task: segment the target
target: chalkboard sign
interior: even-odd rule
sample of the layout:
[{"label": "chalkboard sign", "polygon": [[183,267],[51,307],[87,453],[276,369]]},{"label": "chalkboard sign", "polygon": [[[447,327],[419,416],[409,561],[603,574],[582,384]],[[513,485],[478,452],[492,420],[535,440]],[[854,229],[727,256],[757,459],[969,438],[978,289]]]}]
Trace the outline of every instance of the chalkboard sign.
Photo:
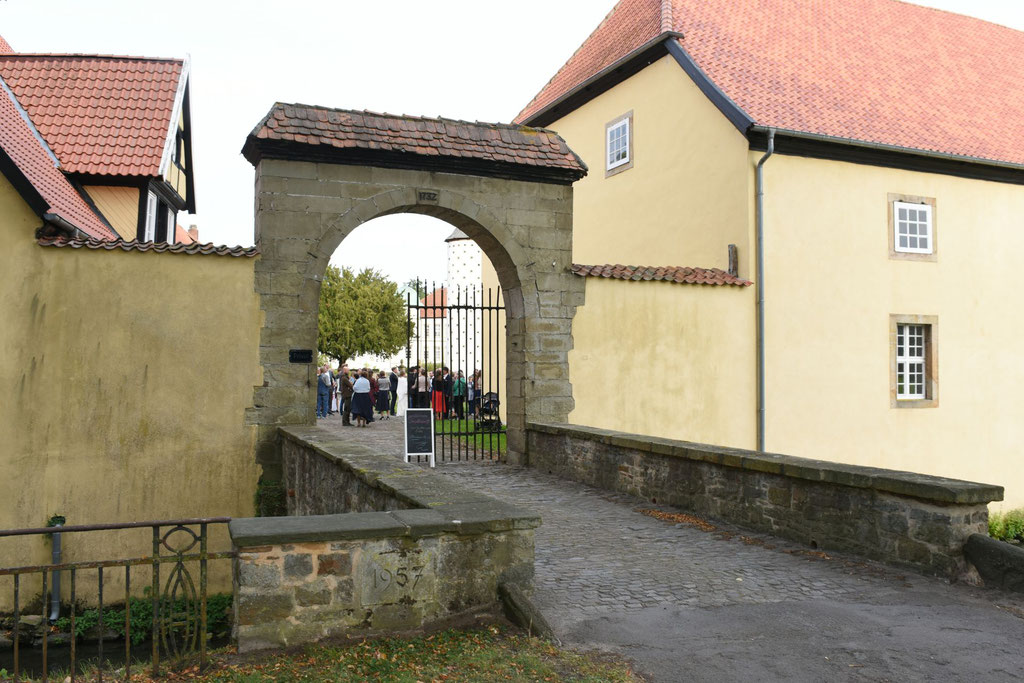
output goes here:
[{"label": "chalkboard sign", "polygon": [[408,409],[406,413],[405,428],[405,461],[409,462],[411,456],[430,455],[430,467],[435,467],[433,410],[429,409]]}]

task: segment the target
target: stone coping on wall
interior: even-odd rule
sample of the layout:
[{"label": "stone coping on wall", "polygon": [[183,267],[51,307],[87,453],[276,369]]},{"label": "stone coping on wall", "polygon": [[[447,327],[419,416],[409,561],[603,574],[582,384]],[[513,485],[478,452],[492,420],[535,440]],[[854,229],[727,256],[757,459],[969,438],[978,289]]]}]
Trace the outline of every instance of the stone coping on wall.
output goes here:
[{"label": "stone coping on wall", "polygon": [[341,469],[349,471],[363,483],[402,503],[410,509],[375,512],[356,512],[322,515],[236,519],[229,525],[233,542],[240,548],[278,543],[344,540],[358,538],[418,537],[450,533],[467,534],[537,528],[542,521],[536,513],[460,486],[419,465],[404,462],[398,455],[384,457],[379,453],[314,427],[281,427],[280,436],[312,451]]},{"label": "stone coping on wall", "polygon": [[960,504],[985,504],[1003,499],[1004,489],[1000,486],[901,471],[830,462],[793,456],[714,446],[665,438],[638,435],[579,425],[531,422],[527,424],[527,431],[594,441],[617,447],[740,469],[856,488],[869,489],[908,497],[939,505]]}]

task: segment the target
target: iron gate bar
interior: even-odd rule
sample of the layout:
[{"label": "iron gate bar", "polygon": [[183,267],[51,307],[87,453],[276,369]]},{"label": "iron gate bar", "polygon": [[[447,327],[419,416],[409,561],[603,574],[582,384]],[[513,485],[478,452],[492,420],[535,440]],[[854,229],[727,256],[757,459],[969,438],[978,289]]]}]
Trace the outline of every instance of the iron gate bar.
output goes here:
[{"label": "iron gate bar", "polygon": [[131,612],[130,589],[130,565],[126,565],[125,568],[125,665],[125,680],[130,680],[130,674],[131,662],[130,655],[131,633],[131,625],[130,616]]},{"label": "iron gate bar", "polygon": [[[98,583],[98,628],[99,636],[98,647],[97,680],[102,682],[103,660],[103,646],[105,627],[103,616],[103,566],[97,569]],[[45,669],[45,660],[44,662],[44,671]]]},{"label": "iron gate bar", "polygon": [[14,621],[15,625],[14,648],[14,674],[16,680],[18,678],[19,670],[20,632],[21,632],[20,623],[19,596],[20,575],[15,574],[14,577],[13,594],[14,604]]},{"label": "iron gate bar", "polygon": [[46,616],[47,608],[47,602],[46,598],[47,588],[47,571],[42,571],[42,601],[43,605],[42,610],[42,621],[41,621],[43,636],[42,648],[43,678],[44,683],[47,679],[48,675],[48,663],[47,659],[48,651],[48,632]]},{"label": "iron gate bar", "polygon": [[70,569],[70,582],[71,616],[70,620],[71,624],[71,634],[72,634],[70,647],[71,653],[71,666],[70,677],[73,683],[76,675],[76,644],[77,638],[73,636],[76,632],[76,568]]}]

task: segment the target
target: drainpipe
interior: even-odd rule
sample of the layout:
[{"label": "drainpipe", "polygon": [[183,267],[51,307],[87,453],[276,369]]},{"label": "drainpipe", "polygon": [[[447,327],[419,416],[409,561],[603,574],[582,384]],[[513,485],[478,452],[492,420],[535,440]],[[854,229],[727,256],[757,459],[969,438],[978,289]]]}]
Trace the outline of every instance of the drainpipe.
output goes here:
[{"label": "drainpipe", "polygon": [[[51,601],[49,621],[54,624],[60,616],[60,571],[52,572]],[[61,564],[62,553],[61,546],[61,533],[56,531],[52,533],[52,547],[51,560],[53,564]],[[57,528],[63,527],[63,523],[59,522],[53,525]]]},{"label": "drainpipe", "polygon": [[768,128],[767,151],[756,165],[756,274],[755,278],[757,319],[756,328],[757,364],[757,450],[763,452],[765,449],[766,413],[765,366],[765,350],[764,275],[764,179],[763,166],[774,153],[775,128]]}]

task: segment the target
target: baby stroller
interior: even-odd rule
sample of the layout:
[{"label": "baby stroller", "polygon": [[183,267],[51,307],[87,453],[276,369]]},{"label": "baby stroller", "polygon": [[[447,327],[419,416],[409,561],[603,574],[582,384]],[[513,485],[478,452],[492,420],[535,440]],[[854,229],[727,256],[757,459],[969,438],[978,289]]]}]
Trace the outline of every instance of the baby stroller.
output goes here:
[{"label": "baby stroller", "polygon": [[478,430],[486,432],[496,432],[501,431],[502,427],[499,409],[500,403],[497,392],[488,392],[483,395],[480,410],[480,420],[478,424]]}]

